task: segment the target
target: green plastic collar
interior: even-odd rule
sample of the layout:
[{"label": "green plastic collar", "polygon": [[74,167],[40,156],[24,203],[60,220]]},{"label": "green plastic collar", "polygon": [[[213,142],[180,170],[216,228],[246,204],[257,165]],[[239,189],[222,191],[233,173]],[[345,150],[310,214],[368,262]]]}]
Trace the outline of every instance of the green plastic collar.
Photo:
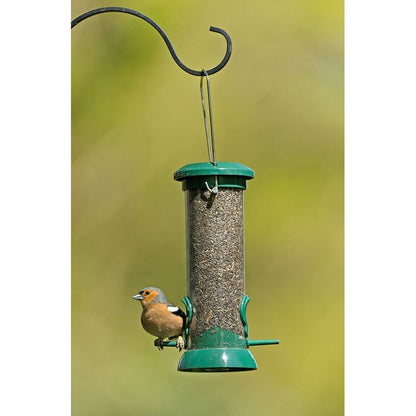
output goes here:
[{"label": "green plastic collar", "polygon": [[206,189],[206,182],[209,187],[213,187],[216,183],[215,179],[217,179],[218,187],[224,187],[246,189],[246,181],[254,178],[254,171],[246,166],[239,163],[229,162],[218,162],[215,166],[209,162],[203,162],[201,163],[195,163],[184,166],[174,173],[174,179],[178,181],[182,181],[183,186],[183,190],[192,189]]}]

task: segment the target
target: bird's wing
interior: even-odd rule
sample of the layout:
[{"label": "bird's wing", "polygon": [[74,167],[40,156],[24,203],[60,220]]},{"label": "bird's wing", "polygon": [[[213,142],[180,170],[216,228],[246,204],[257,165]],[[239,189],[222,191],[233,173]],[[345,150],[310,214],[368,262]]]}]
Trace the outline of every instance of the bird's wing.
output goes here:
[{"label": "bird's wing", "polygon": [[178,307],[170,303],[168,303],[167,306],[169,311],[175,315],[179,316],[182,318],[183,322],[182,330],[186,329],[185,328],[186,322],[186,316],[185,312]]}]

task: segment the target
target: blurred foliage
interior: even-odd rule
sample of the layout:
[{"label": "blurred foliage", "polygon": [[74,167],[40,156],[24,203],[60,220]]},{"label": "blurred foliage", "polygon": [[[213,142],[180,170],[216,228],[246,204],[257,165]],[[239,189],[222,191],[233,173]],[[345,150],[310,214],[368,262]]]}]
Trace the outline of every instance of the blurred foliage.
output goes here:
[{"label": "blurred foliage", "polygon": [[188,374],[175,371],[180,355],[172,348],[160,353],[153,346],[153,339],[139,325],[140,306],[130,298],[146,285],[161,286],[175,304],[186,294],[184,207],[181,185],[173,181],[172,172],[188,163],[207,160],[198,79],[177,68],[159,34],[146,23],[132,16],[113,13],[92,17],[72,30],[72,274],[72,318],[73,414],[77,416],[195,414],[202,415],[343,415],[343,2],[327,0],[196,1],[72,0],[72,19],[87,10],[108,5],[131,7],[153,18],[168,34],[181,60],[192,69],[212,68],[222,59],[226,47],[223,37],[208,31],[210,24],[227,30],[233,41],[233,53],[229,64],[211,79],[218,160],[241,162],[257,171],[245,194],[246,254],[246,292],[252,299],[248,308],[250,338],[279,338],[282,345],[252,348],[259,367],[255,372],[224,374]]}]

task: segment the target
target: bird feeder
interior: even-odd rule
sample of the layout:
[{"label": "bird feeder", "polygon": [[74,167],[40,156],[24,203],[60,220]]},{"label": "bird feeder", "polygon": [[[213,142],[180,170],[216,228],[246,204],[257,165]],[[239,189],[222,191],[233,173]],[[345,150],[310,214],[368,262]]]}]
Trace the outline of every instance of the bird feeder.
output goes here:
[{"label": "bird feeder", "polygon": [[250,341],[248,337],[248,326],[246,316],[246,307],[249,299],[245,294],[244,249],[244,206],[243,201],[246,182],[254,177],[254,171],[240,163],[221,162],[215,163],[207,162],[187,165],[175,172],[174,179],[182,182],[182,188],[185,194],[187,283],[188,296],[184,300],[189,316],[187,330],[187,350],[182,357],[178,366],[179,371],[207,372],[212,371],[234,371],[253,370],[257,368],[255,360],[248,348],[252,345],[277,344],[279,340],[266,340]]},{"label": "bird feeder", "polygon": [[[181,182],[185,197],[187,286],[187,296],[183,299],[187,312],[187,322],[185,330],[186,351],[182,356],[178,365],[178,371],[197,372],[217,372],[253,370],[257,368],[256,361],[249,350],[250,346],[260,345],[279,344],[278,339],[264,340],[250,340],[248,336],[248,324],[246,314],[246,307],[250,299],[245,293],[244,250],[244,208],[243,199],[247,181],[254,178],[254,171],[241,163],[217,162],[215,154],[209,75],[217,72],[225,66],[231,56],[231,39],[224,30],[213,27],[209,29],[224,36],[227,42],[226,54],[221,62],[215,67],[209,70],[196,71],[185,66],[178,58],[169,39],[163,31],[153,20],[134,10],[118,7],[105,7],[87,12],[72,21],[72,27],[88,17],[105,12],[118,12],[131,14],[144,20],[153,26],[163,38],[175,62],[186,72],[192,75],[201,77],[200,85],[206,136],[208,146],[209,162],[187,164],[174,173],[174,179]],[[209,118],[209,128],[202,85],[203,78],[207,83]],[[165,341],[164,346],[176,346],[175,341]]]}]

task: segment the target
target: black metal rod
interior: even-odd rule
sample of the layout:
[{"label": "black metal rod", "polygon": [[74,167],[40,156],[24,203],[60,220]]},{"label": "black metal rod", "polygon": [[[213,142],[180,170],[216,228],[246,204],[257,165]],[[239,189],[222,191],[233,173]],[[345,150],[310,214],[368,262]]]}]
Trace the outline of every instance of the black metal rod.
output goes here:
[{"label": "black metal rod", "polygon": [[210,31],[223,35],[227,43],[227,47],[225,55],[221,62],[216,66],[204,72],[203,70],[197,71],[191,69],[182,63],[176,54],[172,45],[172,44],[166,34],[153,20],[139,12],[131,9],[120,7],[104,7],[88,11],[71,21],[71,29],[83,20],[95,15],[108,12],[117,12],[131,14],[144,20],[156,29],[162,37],[166,44],[173,59],[181,69],[190,74],[196,76],[202,76],[205,72],[209,75],[213,74],[221,70],[228,62],[230,58],[232,50],[232,43],[228,34],[222,29],[210,26]]}]

